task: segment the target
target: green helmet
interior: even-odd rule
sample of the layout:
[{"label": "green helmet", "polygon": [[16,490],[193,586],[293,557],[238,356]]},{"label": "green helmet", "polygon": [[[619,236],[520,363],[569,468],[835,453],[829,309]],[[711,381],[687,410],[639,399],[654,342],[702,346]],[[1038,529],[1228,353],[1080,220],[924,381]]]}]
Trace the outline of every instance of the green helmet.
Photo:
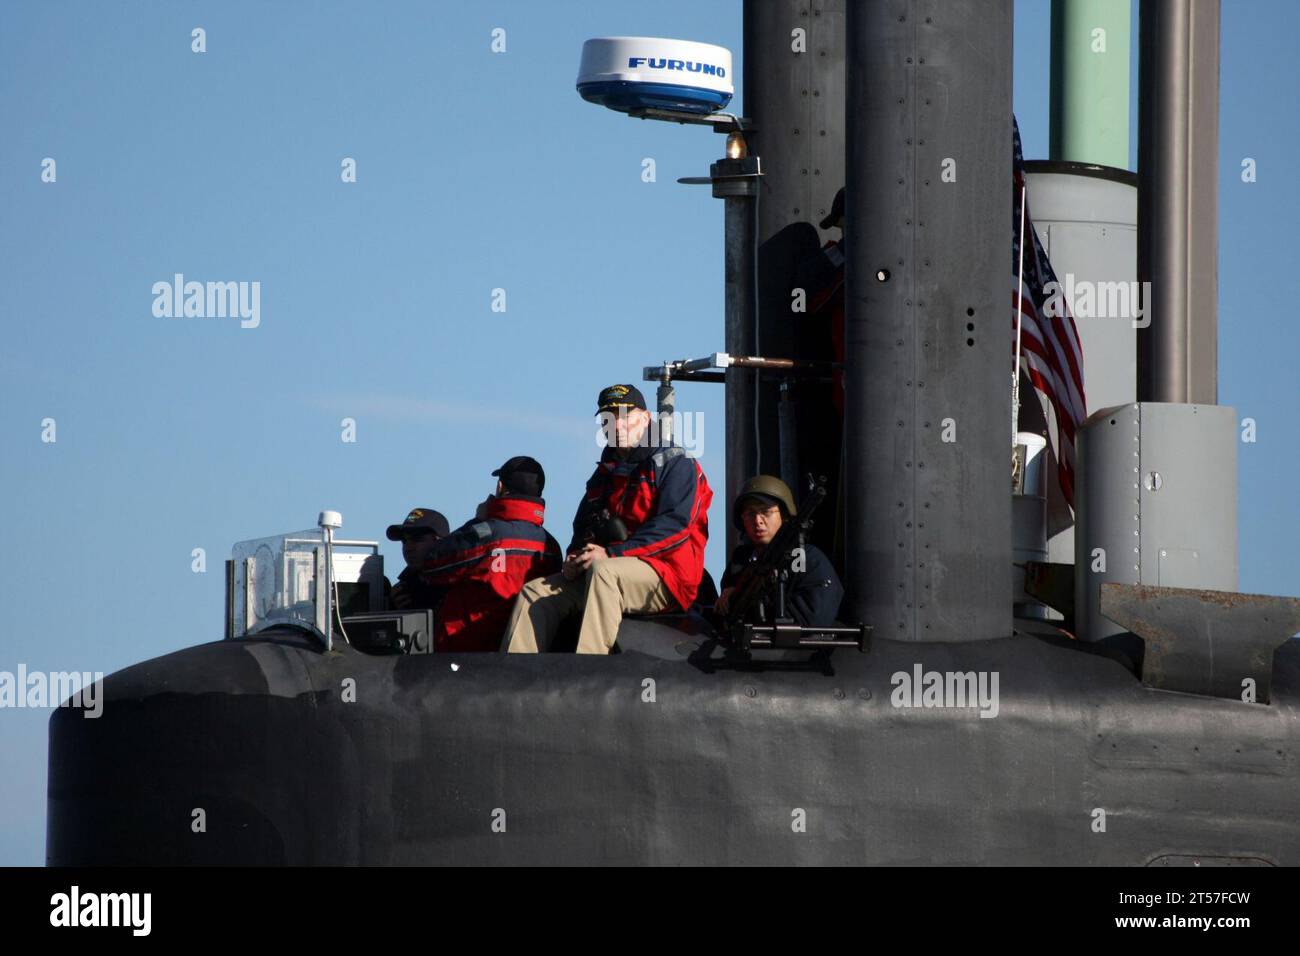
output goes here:
[{"label": "green helmet", "polygon": [[758,475],[747,480],[736,497],[733,507],[733,523],[736,528],[743,530],[741,511],[745,498],[757,498],[781,505],[784,519],[797,515],[797,511],[791,490],[781,479],[767,475]]}]

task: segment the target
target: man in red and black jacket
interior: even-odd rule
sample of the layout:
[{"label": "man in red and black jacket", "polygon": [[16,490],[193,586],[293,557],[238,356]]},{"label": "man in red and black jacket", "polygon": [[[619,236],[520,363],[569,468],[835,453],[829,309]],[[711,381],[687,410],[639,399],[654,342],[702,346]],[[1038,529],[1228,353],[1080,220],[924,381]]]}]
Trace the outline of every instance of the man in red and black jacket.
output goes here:
[{"label": "man in red and black jacket", "polygon": [[630,385],[613,385],[599,393],[598,406],[607,443],[575,517],[573,537],[561,573],[532,581],[523,588],[511,614],[504,649],[517,653],[548,651],[561,625],[572,616],[581,614],[577,652],[606,654],[614,647],[623,613],[650,613],[689,608],[694,601],[703,573],[704,551],[708,536],[707,511],[713,494],[698,463],[679,446],[659,443],[651,433],[651,418],[639,389]]},{"label": "man in red and black jacket", "polygon": [[446,591],[435,620],[434,651],[498,651],[514,599],[528,581],[554,572],[562,566],[559,544],[543,527],[545,505],[541,495],[546,477],[539,462],[523,455],[511,459],[491,474],[499,478],[495,494],[480,505],[475,518],[435,544],[422,569],[426,584]]}]

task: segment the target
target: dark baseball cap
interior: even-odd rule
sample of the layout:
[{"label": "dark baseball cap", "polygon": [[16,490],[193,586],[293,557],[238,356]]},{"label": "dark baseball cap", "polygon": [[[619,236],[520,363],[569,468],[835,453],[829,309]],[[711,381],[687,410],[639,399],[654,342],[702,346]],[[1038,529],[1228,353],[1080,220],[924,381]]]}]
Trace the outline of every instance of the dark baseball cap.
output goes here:
[{"label": "dark baseball cap", "polygon": [[844,214],[845,198],[845,190],[842,186],[834,197],[831,211],[819,224],[821,229],[828,229],[837,226],[842,227],[842,222]]},{"label": "dark baseball cap", "polygon": [[446,537],[450,532],[449,523],[445,517],[438,511],[428,508],[414,508],[408,514],[402,523],[388,526],[386,534],[388,539],[394,541],[401,541],[407,533],[413,530],[431,530],[439,537]]},{"label": "dark baseball cap", "polygon": [[630,408],[648,410],[643,395],[636,386],[628,384],[616,384],[603,389],[598,396],[598,404],[597,415],[607,411],[612,411],[616,412]]},{"label": "dark baseball cap", "polygon": [[506,491],[513,493],[534,497],[541,497],[545,483],[545,475],[541,463],[529,456],[515,456],[506,461],[502,466],[491,473],[494,477],[499,477]]}]

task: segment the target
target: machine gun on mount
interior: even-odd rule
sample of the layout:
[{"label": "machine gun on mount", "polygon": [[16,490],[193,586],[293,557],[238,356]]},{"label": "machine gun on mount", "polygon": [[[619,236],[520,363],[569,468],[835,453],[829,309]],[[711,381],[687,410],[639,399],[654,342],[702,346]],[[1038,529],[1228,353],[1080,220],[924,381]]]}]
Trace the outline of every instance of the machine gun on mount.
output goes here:
[{"label": "machine gun on mount", "polygon": [[732,647],[745,656],[752,649],[803,649],[827,652],[840,647],[855,647],[864,653],[869,649],[869,629],[862,625],[802,626],[794,620],[787,607],[787,588],[797,567],[805,558],[806,537],[813,524],[813,515],[827,496],[824,480],[814,481],[810,478],[810,490],[798,507],[798,515],[790,515],[764,550],[739,573],[723,621],[725,633]]}]

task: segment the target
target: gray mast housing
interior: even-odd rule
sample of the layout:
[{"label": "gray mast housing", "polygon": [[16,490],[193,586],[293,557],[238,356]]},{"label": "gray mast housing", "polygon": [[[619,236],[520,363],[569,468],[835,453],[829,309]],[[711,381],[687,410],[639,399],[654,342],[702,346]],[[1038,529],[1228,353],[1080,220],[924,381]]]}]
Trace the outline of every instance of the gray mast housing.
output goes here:
[{"label": "gray mast housing", "polygon": [[1234,410],[1225,406],[1154,403],[1132,403],[1096,411],[1078,433],[1075,631],[1080,640],[1096,641],[1127,630],[1101,615],[1100,588],[1105,582],[1230,591],[1238,589],[1236,421]]},{"label": "gray mast housing", "polygon": [[[791,224],[808,222],[815,227],[829,213],[835,192],[844,184],[845,0],[746,0],[744,7],[744,111],[756,130],[747,136],[750,152],[763,157],[764,175],[761,184],[758,237],[761,244]],[[787,293],[782,321],[788,324],[791,304]],[[796,30],[802,30],[802,52],[795,51]],[[837,236],[830,230],[820,233],[823,240]]]},{"label": "gray mast housing", "polygon": [[950,642],[982,640],[1011,634],[1011,445],[1009,388],[1012,357],[1007,329],[1011,292],[1011,2],[898,1],[851,5],[848,18],[846,346],[846,601],[840,617],[873,625],[877,635],[901,640]]},{"label": "gray mast housing", "polygon": [[[1098,640],[1125,630],[1103,617],[1099,589],[1104,580],[1234,592],[1238,586],[1235,409],[1217,406],[1217,208],[1219,29],[1219,0],[1164,0],[1141,7],[1138,229],[1138,276],[1150,289],[1138,335],[1138,404],[1096,412],[1078,433],[1079,467],[1075,581],[1077,633],[1082,640]],[[1105,555],[1105,571],[1098,571],[1098,551]]]},{"label": "gray mast housing", "polygon": [[[1026,162],[1028,198],[1036,229],[1070,304],[1084,358],[1085,393],[1088,411],[1136,402],[1136,327],[1146,320],[1136,313],[1140,305],[1136,284],[1137,202],[1136,176],[1125,171],[1071,162],[1032,161]],[[1047,483],[1050,510],[1048,560],[1071,565],[1075,559],[1075,524],[1069,522],[1068,507],[1055,479]],[[1022,376],[1020,428],[1036,432],[1047,427],[1045,414],[1026,376]],[[1056,469],[1056,456],[1049,451],[1052,469]]]},{"label": "gray mast housing", "polygon": [[1151,301],[1144,304],[1151,324],[1138,334],[1139,401],[1209,404],[1217,403],[1217,239],[1219,44],[1220,0],[1163,0],[1141,4],[1139,104],[1138,278],[1151,283]]},{"label": "gray mast housing", "polygon": [[[798,325],[807,315],[793,310],[792,293],[804,283],[796,277],[800,262],[839,232],[820,229],[820,221],[830,212],[834,195],[844,183],[845,0],[746,0],[744,7],[744,110],[754,129],[746,135],[751,155],[761,156],[764,174],[759,181],[758,217],[757,320],[739,348],[732,353],[792,358],[801,334]],[[783,399],[778,378],[754,370],[728,372],[729,378],[746,375],[752,381],[748,419],[737,432],[728,418],[728,445],[740,438],[742,449],[728,455],[727,497],[730,502],[746,478],[758,472],[785,477],[800,498],[803,494],[793,481],[802,470],[824,470],[821,464],[797,459],[795,409]],[[839,436],[818,432],[819,437],[838,446]],[[741,460],[750,462],[743,473],[732,473]],[[736,532],[728,526],[730,551]],[[826,508],[829,521],[835,507]],[[815,290],[804,288],[805,298]]]}]

